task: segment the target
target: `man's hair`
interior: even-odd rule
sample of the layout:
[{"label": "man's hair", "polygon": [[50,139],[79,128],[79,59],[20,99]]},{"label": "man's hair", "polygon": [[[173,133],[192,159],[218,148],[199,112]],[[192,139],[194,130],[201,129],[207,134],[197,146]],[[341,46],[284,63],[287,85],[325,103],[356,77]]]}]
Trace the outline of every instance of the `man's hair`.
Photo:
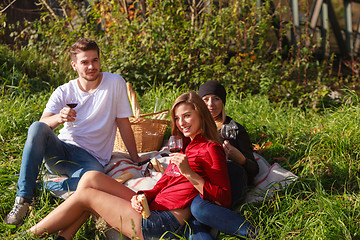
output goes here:
[{"label": "man's hair", "polygon": [[171,117],[172,131],[172,135],[176,135],[184,137],[183,133],[177,128],[176,124],[175,115],[175,108],[181,104],[187,104],[191,106],[198,114],[201,122],[200,125],[200,132],[204,137],[210,141],[215,142],[220,144],[220,140],[216,125],[211,114],[206,105],[200,96],[194,92],[190,91],[181,95],[175,100],[171,109]]},{"label": "man's hair", "polygon": [[75,61],[76,59],[76,55],[81,51],[96,50],[99,56],[99,48],[95,41],[87,38],[79,38],[72,46],[70,50],[70,54],[72,61]]}]

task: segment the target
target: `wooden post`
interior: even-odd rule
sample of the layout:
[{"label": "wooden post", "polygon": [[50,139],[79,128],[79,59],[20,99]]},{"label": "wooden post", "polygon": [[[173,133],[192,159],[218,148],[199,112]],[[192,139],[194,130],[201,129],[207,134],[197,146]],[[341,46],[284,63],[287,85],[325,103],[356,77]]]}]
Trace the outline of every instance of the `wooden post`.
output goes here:
[{"label": "wooden post", "polygon": [[352,5],[351,1],[347,0],[344,0],[345,21],[345,31],[346,47],[349,54],[352,55],[353,51],[352,38],[353,29],[352,24],[352,18],[351,5]]},{"label": "wooden post", "polygon": [[261,12],[262,0],[256,0],[256,5],[257,9],[258,19],[260,22],[261,18]]},{"label": "wooden post", "polygon": [[323,0],[316,0],[314,4],[314,5],[310,18],[310,28],[314,30],[315,30],[317,24],[318,18],[322,8],[323,2]]},{"label": "wooden post", "polygon": [[300,26],[299,13],[299,9],[298,0],[290,0],[291,8],[293,16],[293,21],[294,27],[291,33],[291,38],[292,42],[296,47],[298,40],[299,42],[300,34]]},{"label": "wooden post", "polygon": [[345,57],[349,56],[349,53],[342,35],[340,26],[339,25],[336,17],[335,12],[332,5],[331,0],[325,0],[326,4],[327,3],[329,18],[334,34],[339,48],[340,54]]},{"label": "wooden post", "polygon": [[354,54],[359,53],[360,53],[360,16],[358,22],[357,26],[357,30],[355,34],[354,41]]},{"label": "wooden post", "polygon": [[329,25],[328,8],[326,3],[323,3],[323,1],[320,2],[322,2],[321,21],[322,25],[321,30],[321,38],[322,43],[321,44],[322,46],[323,56],[328,56],[329,54],[330,46],[328,38]]}]

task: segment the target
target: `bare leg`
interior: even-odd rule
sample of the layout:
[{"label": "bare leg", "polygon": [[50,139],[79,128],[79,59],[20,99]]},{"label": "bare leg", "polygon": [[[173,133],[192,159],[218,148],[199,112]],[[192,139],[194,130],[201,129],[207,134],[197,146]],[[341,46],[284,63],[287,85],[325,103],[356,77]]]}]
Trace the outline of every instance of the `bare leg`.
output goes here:
[{"label": "bare leg", "polygon": [[84,213],[78,220],[69,227],[60,231],[59,234],[59,236],[61,236],[68,240],[72,239],[75,235],[76,233],[88,218],[91,215],[87,213]]},{"label": "bare leg", "polygon": [[[107,223],[116,228],[128,237],[136,237],[143,239],[141,231],[141,214],[138,213],[132,208],[129,200],[134,193],[126,187],[107,177],[90,172],[85,178],[84,174],[84,180],[78,189],[70,198],[65,201],[41,221],[29,230],[39,236],[56,232],[60,230],[69,231],[69,233],[76,223],[78,228],[80,219],[86,214],[93,213],[104,218]],[[114,195],[88,186],[97,185],[90,179],[96,179],[99,185],[94,187],[102,188],[115,194]],[[124,195],[124,198],[117,196],[116,195]],[[94,176],[100,177],[98,178],[94,178]],[[90,183],[86,183],[88,179]],[[113,188],[120,188],[114,190]]]},{"label": "bare leg", "polygon": [[[80,190],[86,188],[92,188],[97,189],[122,198],[130,201],[131,197],[136,193],[130,189],[125,187],[110,177],[102,173],[96,171],[92,171],[87,173],[83,177],[79,183],[78,188],[79,192]],[[80,217],[77,222],[72,224],[71,226],[67,228],[62,230],[59,234],[67,239],[72,239],[72,238],[87,219],[90,215],[87,213]]]},{"label": "bare leg", "polygon": [[[122,198],[127,199],[130,201],[131,197],[135,194],[135,192],[119,183],[115,180],[108,176],[102,173],[95,171],[89,171],[83,177],[79,183],[77,188],[79,191],[84,188],[92,188],[97,189]],[[78,230],[88,218],[90,214],[84,214],[84,216],[80,218],[77,222],[72,224],[69,228],[63,230],[58,234],[68,239],[72,239]]]},{"label": "bare leg", "polygon": [[87,188],[91,188],[99,190],[110,194],[116,196],[120,197],[124,199],[131,200],[132,196],[136,194],[134,191],[113,179],[109,176],[103,173],[95,171],[89,171],[84,174],[79,183],[77,189]]}]

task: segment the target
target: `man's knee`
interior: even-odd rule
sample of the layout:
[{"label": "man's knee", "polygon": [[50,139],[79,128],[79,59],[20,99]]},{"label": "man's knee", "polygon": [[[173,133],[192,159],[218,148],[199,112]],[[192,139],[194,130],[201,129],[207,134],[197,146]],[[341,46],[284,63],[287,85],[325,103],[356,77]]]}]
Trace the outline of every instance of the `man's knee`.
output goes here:
[{"label": "man's knee", "polygon": [[28,136],[36,136],[41,135],[48,132],[49,131],[51,131],[51,129],[47,124],[42,122],[36,121],[31,124],[28,130]]}]

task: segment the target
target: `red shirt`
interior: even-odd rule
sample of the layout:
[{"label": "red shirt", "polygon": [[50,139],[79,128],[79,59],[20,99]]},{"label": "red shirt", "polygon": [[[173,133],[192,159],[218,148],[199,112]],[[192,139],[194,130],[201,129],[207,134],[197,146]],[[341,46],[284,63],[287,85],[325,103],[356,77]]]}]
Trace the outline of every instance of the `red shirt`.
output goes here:
[{"label": "red shirt", "polygon": [[[204,193],[202,197],[206,200],[213,202],[225,207],[229,207],[231,203],[231,198],[230,183],[227,170],[225,154],[223,148],[217,143],[210,142],[199,134],[188,145],[185,150],[190,166],[194,172],[198,173],[205,181],[203,191]],[[164,174],[154,187],[153,189],[144,191],[150,206],[150,210],[161,210],[182,209],[188,207],[192,201],[199,193],[189,181],[182,175],[175,177],[168,176],[166,172],[170,170],[171,165],[169,165]],[[178,172],[179,170],[175,167]]]}]

